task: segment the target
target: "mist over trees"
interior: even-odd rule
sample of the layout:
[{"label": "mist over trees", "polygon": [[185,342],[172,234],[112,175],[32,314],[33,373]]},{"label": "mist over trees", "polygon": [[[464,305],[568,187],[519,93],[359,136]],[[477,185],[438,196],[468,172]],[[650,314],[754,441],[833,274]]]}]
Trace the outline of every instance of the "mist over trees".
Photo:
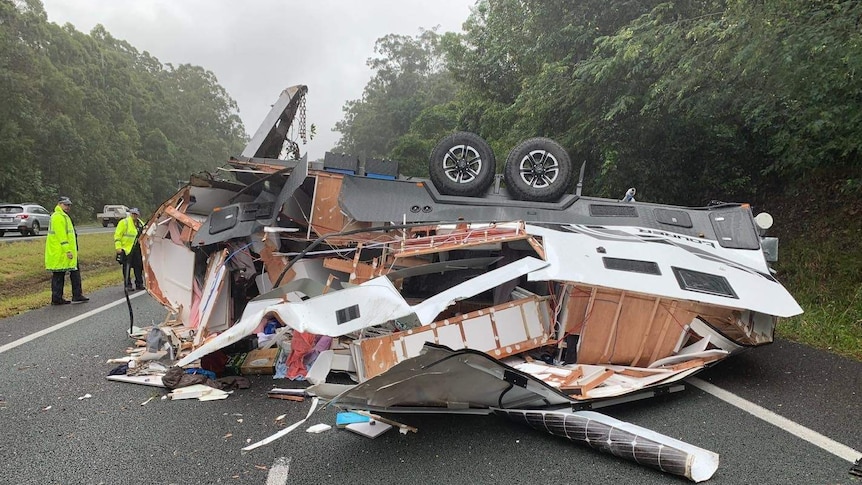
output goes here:
[{"label": "mist over trees", "polygon": [[[753,200],[768,192],[783,192],[813,178],[834,177],[836,190],[848,195],[862,192],[862,81],[862,4],[850,1],[778,0],[772,2],[691,0],[669,2],[622,0],[478,0],[460,34],[423,30],[414,36],[390,34],[377,40],[375,57],[367,62],[374,72],[360,99],[346,102],[343,119],[334,127],[342,136],[334,151],[400,160],[403,173],[427,177],[427,157],[439,139],[456,130],[474,131],[490,142],[501,165],[507,152],[525,137],[546,136],[561,142],[577,165],[587,161],[585,194],[621,197],[627,187],[637,186],[640,200],[696,205],[712,200]],[[0,202],[36,201],[51,208],[58,194],[73,197],[75,214],[89,219],[105,203],[124,203],[152,209],[192,173],[213,169],[243,149],[245,134],[236,105],[211,72],[197,66],[165,64],[96,26],[89,34],[48,22],[40,0],[0,0]]]},{"label": "mist over trees", "polygon": [[403,161],[401,168],[414,175],[427,175],[427,155],[442,135],[455,130],[474,131],[490,142],[500,164],[513,145],[528,137],[545,136],[561,142],[576,163],[587,161],[586,193],[619,197],[632,185],[645,200],[693,205],[713,200],[750,200],[763,193],[788,190],[794,183],[824,174],[838,180],[841,192],[858,193],[862,188],[860,149],[862,142],[862,3],[850,1],[782,0],[769,2],[692,0],[666,1],[479,0],[460,34],[425,31],[416,36],[388,36],[378,41],[377,57],[368,61],[376,72],[360,99],[346,103],[344,120],[335,127],[343,135],[337,149],[361,156],[387,157]]},{"label": "mist over trees", "polygon": [[245,130],[237,114],[237,106],[212,73],[198,66],[162,64],[157,58],[113,37],[99,24],[88,34],[77,31],[70,23],[62,26],[49,22],[40,0],[0,0],[0,202],[37,202],[52,210],[59,194],[73,199],[73,215],[91,220],[104,204],[124,204],[152,210],[178,188],[178,181],[187,180],[190,173],[215,169],[245,145]]}]

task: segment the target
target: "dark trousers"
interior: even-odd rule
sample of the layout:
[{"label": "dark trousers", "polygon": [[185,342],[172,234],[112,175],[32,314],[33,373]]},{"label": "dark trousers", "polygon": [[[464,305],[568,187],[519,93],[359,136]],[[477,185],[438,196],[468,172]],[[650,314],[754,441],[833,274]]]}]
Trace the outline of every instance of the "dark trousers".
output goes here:
[{"label": "dark trousers", "polygon": [[[66,271],[54,271],[52,274],[51,284],[52,298],[52,302],[56,303],[60,303],[64,300],[63,295],[64,294],[65,278]],[[82,283],[79,269],[69,271],[72,290],[72,299],[77,299],[83,297],[82,288]]]},{"label": "dark trousers", "polygon": [[143,277],[143,267],[141,251],[139,246],[135,245],[130,253],[127,257],[127,263],[125,269],[124,279],[126,287],[132,287],[132,282],[131,277],[134,272],[134,283],[137,288],[144,288]]}]

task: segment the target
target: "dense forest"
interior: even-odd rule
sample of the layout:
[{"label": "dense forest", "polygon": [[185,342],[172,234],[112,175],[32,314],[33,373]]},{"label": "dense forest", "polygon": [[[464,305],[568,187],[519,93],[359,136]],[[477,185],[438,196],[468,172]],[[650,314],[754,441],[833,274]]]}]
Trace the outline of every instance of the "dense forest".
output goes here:
[{"label": "dense forest", "polygon": [[425,174],[428,154],[442,136],[456,129],[476,132],[491,143],[500,164],[508,150],[525,138],[544,135],[561,142],[577,165],[586,160],[588,193],[619,197],[633,185],[646,200],[693,205],[713,200],[747,200],[788,187],[789,183],[825,169],[842,182],[838,190],[857,194],[862,187],[860,148],[862,138],[862,4],[854,1],[781,0],[768,2],[691,0],[667,1],[619,0],[480,0],[459,34],[424,31],[416,36],[388,35],[377,42],[378,57],[368,61],[375,74],[360,99],[346,103],[344,120],[335,127],[342,135],[337,149],[362,156],[388,157],[405,161],[406,170],[417,176]]},{"label": "dense forest", "polygon": [[103,204],[122,203],[152,210],[177,189],[178,181],[187,180],[190,173],[215,169],[244,146],[246,133],[237,114],[237,106],[212,73],[199,66],[163,64],[153,56],[111,36],[101,25],[85,35],[69,24],[62,26],[49,22],[40,0],[0,0],[0,201],[41,203],[52,211],[58,195],[67,195],[74,201],[73,215],[82,220],[92,220]]}]

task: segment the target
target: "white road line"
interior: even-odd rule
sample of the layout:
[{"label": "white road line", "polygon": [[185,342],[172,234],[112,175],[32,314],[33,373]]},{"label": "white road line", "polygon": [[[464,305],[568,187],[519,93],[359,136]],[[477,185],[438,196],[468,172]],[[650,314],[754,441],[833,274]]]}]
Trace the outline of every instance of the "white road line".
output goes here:
[{"label": "white road line", "polygon": [[[7,344],[0,346],[0,354],[53,332],[73,324],[108,309],[126,302],[125,297],[118,300],[82,314],[48,328],[42,330]],[[132,299],[148,294],[145,292],[139,292],[128,297]]]},{"label": "white road line", "polygon": [[790,433],[838,457],[853,463],[862,456],[861,452],[844,445],[769,410],[698,378],[689,378],[685,380],[699,389]]},{"label": "white road line", "polygon": [[267,478],[266,485],[286,485],[288,478],[291,458],[279,457],[275,461],[269,471]]}]

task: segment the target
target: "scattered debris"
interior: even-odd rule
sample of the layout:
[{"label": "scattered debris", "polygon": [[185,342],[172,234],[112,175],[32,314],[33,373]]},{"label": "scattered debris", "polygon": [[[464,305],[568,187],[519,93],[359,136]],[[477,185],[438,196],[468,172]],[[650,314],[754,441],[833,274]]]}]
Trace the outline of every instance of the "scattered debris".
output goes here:
[{"label": "scattered debris", "polygon": [[266,483],[269,484],[284,484],[288,483],[289,477],[290,465],[293,458],[283,457],[278,457],[273,463],[269,471]]},{"label": "scattered debris", "polygon": [[355,410],[353,412],[362,416],[366,416],[372,420],[388,424],[391,426],[399,428],[400,433],[405,435],[408,431],[410,432],[417,433],[418,429],[414,427],[395,421],[384,418],[376,414],[361,410]]},{"label": "scattered debris", "polygon": [[304,402],[306,394],[304,390],[300,389],[291,389],[273,388],[272,390],[268,391],[267,395],[269,398],[287,400],[299,402]]},{"label": "scattered debris", "polygon": [[283,429],[267,438],[247,446],[242,449],[243,452],[247,452],[270,443],[291,432],[300,426],[316,411],[319,400],[316,396],[312,401],[307,416],[301,420],[288,427]]},{"label": "scattered debris", "polygon": [[368,422],[372,419],[367,415],[354,412],[344,411],[346,412],[338,412],[336,416],[336,426],[339,428],[343,428],[350,424],[364,422]]},{"label": "scattered debris", "polygon": [[[272,389],[267,397],[300,402],[314,394],[309,417],[323,396],[345,410],[489,413],[510,408],[546,411],[649,397],[679,388],[679,381],[740,351],[772,342],[777,319],[800,314],[800,306],[773,276],[768,263],[776,260],[778,239],[765,237],[771,217],[755,217],[749,204],[726,203],[693,208],[647,203],[630,188],[623,200],[581,196],[583,166],[576,194],[565,193],[574,183],[574,166],[562,146],[545,138],[526,139],[506,161],[505,188],[494,184],[494,154],[487,142],[472,133],[456,133],[441,140],[429,161],[430,180],[400,177],[397,162],[326,153],[322,160],[279,158],[299,150],[288,134],[308,90],[304,85],[285,89],[244,151],[221,170],[236,180],[195,175],[153,213],[140,238],[149,293],[169,311],[163,322],[128,333],[135,343],[117,363],[127,363],[125,374],[108,379],[156,386],[173,385],[172,368],[199,369],[216,377],[255,374],[310,382],[305,390]],[[344,424],[377,436],[384,427],[395,426],[403,433],[416,429],[375,415],[369,421]],[[326,383],[332,372],[347,373],[356,386]],[[302,421],[242,450],[249,451],[294,430]],[[196,395],[177,388],[170,395]],[[694,480],[704,474],[682,474]]]},{"label": "scattered debris", "polygon": [[146,405],[147,404],[152,401],[155,397],[156,396],[152,396],[145,401],[140,404],[142,406]]},{"label": "scattered debris", "polygon": [[92,398],[92,395],[88,393],[84,395],[77,398],[79,400],[89,399]]},{"label": "scattered debris", "polygon": [[324,423],[320,423],[310,427],[306,430],[307,432],[312,433],[318,434],[329,430],[332,428],[330,425]]},{"label": "scattered debris", "polygon": [[862,458],[859,458],[851,468],[849,472],[851,474],[857,476],[862,477]]},{"label": "scattered debris", "polygon": [[345,426],[347,430],[366,437],[373,439],[391,429],[392,429],[392,425],[383,422],[379,422],[371,419],[369,422],[359,423],[352,423]]},{"label": "scattered debris", "polygon": [[197,384],[189,386],[175,389],[167,396],[172,400],[197,399],[201,401],[206,401],[226,399],[230,393],[201,384]]}]

